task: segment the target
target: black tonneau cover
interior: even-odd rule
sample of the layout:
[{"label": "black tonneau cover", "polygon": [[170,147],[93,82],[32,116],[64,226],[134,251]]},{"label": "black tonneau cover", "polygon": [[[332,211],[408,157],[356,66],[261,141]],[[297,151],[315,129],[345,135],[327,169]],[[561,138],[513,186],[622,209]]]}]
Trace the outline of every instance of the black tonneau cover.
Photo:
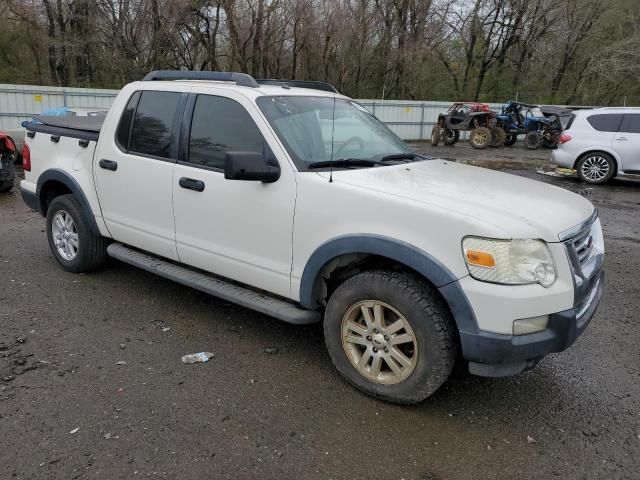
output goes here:
[{"label": "black tonneau cover", "polygon": [[97,141],[103,123],[106,115],[76,116],[56,116],[38,115],[33,117],[35,121],[26,124],[25,127],[28,131],[46,133],[53,135],[65,136],[84,140]]}]

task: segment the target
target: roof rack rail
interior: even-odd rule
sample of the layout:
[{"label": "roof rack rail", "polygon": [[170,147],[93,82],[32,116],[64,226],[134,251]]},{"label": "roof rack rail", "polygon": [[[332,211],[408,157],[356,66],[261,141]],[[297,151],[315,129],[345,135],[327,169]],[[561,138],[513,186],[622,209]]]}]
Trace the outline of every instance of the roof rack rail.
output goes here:
[{"label": "roof rack rail", "polygon": [[303,80],[270,79],[257,79],[257,84],[272,85],[278,85],[299,88],[307,88],[335,93],[339,93],[337,89],[332,84],[323,81]]},{"label": "roof rack rail", "polygon": [[165,70],[158,70],[148,73],[143,79],[143,81],[181,80],[194,80],[223,81],[234,82],[239,85],[258,89],[259,85],[253,77],[245,73],[229,72],[199,71]]}]

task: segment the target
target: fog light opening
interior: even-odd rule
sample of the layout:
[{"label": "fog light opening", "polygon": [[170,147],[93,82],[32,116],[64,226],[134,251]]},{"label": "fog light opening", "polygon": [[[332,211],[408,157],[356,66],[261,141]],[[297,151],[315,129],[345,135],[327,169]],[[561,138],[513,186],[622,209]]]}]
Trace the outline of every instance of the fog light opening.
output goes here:
[{"label": "fog light opening", "polygon": [[523,319],[518,319],[513,322],[513,335],[523,335],[540,332],[545,330],[548,326],[548,322],[549,318],[547,314],[546,315],[540,316]]}]

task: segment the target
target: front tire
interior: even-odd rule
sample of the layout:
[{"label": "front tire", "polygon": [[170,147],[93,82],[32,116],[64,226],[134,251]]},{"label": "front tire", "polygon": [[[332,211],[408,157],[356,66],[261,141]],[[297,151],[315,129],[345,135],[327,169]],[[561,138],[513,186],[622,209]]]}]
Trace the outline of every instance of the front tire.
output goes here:
[{"label": "front tire", "polygon": [[453,320],[449,311],[433,288],[422,279],[412,274],[388,271],[367,271],[349,278],[334,291],[329,300],[324,319],[324,332],[327,349],[336,368],[347,381],[360,390],[374,397],[398,404],[413,404],[422,401],[435,392],[448,378],[456,361],[458,349]]},{"label": "front tire", "polygon": [[94,233],[91,229],[88,218],[89,213],[85,211],[73,194],[57,196],[48,207],[46,223],[46,229],[49,246],[55,258],[65,271],[77,273],[88,272],[94,270],[102,265],[106,258],[107,239]]},{"label": "front tire", "polygon": [[433,126],[431,134],[431,146],[436,147],[437,147],[440,141],[441,137],[441,127],[437,124]]},{"label": "front tire", "polygon": [[443,128],[444,132],[443,131],[442,137],[444,144],[448,146],[452,146],[456,144],[459,140],[460,135],[460,131],[447,128]]},{"label": "front tire", "polygon": [[517,135],[513,134],[508,134],[506,137],[504,144],[506,146],[512,146],[516,143],[517,139]]},{"label": "front tire", "polygon": [[471,130],[469,141],[472,147],[478,149],[483,149],[487,147],[491,143],[492,139],[492,134],[490,129],[486,127],[479,127]]},{"label": "front tire", "polygon": [[577,172],[580,179],[585,182],[592,184],[602,184],[614,177],[616,164],[614,160],[609,154],[602,152],[595,152],[584,155],[579,161],[577,165]]}]

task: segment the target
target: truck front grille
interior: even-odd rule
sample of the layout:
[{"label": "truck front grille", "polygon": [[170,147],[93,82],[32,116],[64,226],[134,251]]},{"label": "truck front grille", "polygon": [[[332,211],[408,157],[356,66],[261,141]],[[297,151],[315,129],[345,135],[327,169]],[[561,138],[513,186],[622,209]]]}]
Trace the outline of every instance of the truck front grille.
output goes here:
[{"label": "truck front grille", "polygon": [[572,241],[572,245],[578,259],[579,263],[581,267],[590,259],[594,249],[594,240],[591,229],[585,230],[587,231],[582,232],[575,237]]}]

